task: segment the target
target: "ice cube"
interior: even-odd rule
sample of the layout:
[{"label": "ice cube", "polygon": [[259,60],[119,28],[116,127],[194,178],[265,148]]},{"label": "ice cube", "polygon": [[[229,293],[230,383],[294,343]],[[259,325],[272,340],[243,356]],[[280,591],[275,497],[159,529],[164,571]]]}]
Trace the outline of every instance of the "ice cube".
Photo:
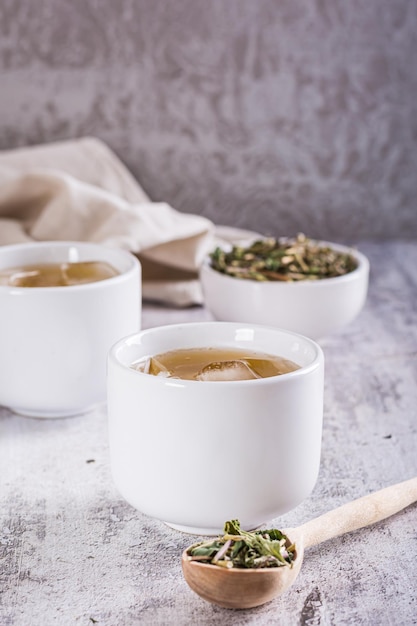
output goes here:
[{"label": "ice cube", "polygon": [[260,378],[260,376],[250,367],[246,361],[242,360],[229,360],[225,361],[221,361],[213,362],[207,365],[195,376],[196,380],[205,381],[231,381],[248,380]]},{"label": "ice cube", "polygon": [[153,357],[148,357],[145,361],[141,361],[138,363],[132,365],[133,369],[135,369],[140,372],[160,377],[172,377],[172,373],[161,363]]},{"label": "ice cube", "polygon": [[59,268],[52,266],[50,267],[46,266],[39,269],[27,269],[17,270],[9,277],[9,285],[16,287],[45,287],[59,285],[63,285],[61,274]]},{"label": "ice cube", "polygon": [[148,373],[155,376],[159,376],[170,377],[172,376],[172,372],[169,371],[159,360],[154,357],[151,357],[150,360]]},{"label": "ice cube", "polygon": [[80,284],[100,281],[117,275],[117,271],[105,262],[95,261],[88,261],[84,262],[63,263],[61,268],[64,284],[69,285],[67,286]]}]

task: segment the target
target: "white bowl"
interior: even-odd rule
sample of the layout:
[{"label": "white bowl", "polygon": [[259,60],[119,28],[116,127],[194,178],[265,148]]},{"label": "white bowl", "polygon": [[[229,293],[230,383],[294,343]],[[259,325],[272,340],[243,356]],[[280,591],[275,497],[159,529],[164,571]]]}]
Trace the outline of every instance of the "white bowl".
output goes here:
[{"label": "white bowl", "polygon": [[352,248],[325,242],[321,243],[338,251],[351,254],[357,260],[357,268],[344,276],[314,280],[303,280],[292,282],[275,281],[261,282],[255,280],[235,278],[222,273],[210,267],[210,257],[206,258],[200,270],[200,277],[205,305],[216,320],[263,324],[270,325],[300,333],[314,339],[319,339],[339,330],[354,320],[363,307],[367,295],[369,272],[369,261],[363,254]]},{"label": "white bowl", "polygon": [[[220,534],[226,520],[237,518],[245,529],[254,528],[294,508],[310,494],[316,482],[319,469],[323,410],[323,381],[324,357],[320,347],[312,340],[290,332],[256,325],[215,322],[202,322],[152,328],[121,340],[110,350],[108,365],[108,403],[110,458],[115,485],[127,501],[142,513],[165,522],[176,529],[197,534]],[[247,381],[214,382],[172,379],[145,374],[130,368],[132,363],[144,357],[179,348],[210,347],[231,346],[282,356],[299,364],[301,369],[279,376]]]},{"label": "white bowl", "polygon": [[115,341],[128,334],[139,330],[141,305],[140,264],[134,256],[127,252],[89,243],[73,242],[37,242],[0,247],[0,269],[28,264],[95,260],[109,262],[121,274],[102,281],[63,287],[15,287],[0,285],[0,403],[21,414],[40,417],[53,417],[71,415],[85,411],[106,400],[106,363],[108,350]]}]

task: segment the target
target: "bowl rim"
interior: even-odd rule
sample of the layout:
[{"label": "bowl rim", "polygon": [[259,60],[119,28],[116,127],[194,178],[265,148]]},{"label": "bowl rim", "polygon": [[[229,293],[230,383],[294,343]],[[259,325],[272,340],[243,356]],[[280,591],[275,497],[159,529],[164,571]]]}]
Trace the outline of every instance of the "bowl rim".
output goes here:
[{"label": "bowl rim", "polygon": [[[327,246],[337,251],[348,253],[357,260],[357,267],[344,275],[331,277],[322,278],[315,280],[310,280],[304,279],[296,281],[258,281],[251,279],[242,279],[226,274],[215,269],[211,265],[211,253],[206,254],[200,268],[200,278],[204,276],[204,272],[221,277],[220,279],[229,280],[233,281],[238,284],[256,285],[261,289],[268,289],[277,288],[290,289],[315,288],[319,285],[339,284],[357,279],[359,275],[368,275],[370,268],[370,263],[368,257],[356,248],[342,244],[319,240],[312,239],[313,242],[323,247]],[[229,248],[231,245],[217,247]]]},{"label": "bowl rim", "polygon": [[0,247],[0,260],[3,253],[23,250],[49,248],[67,248],[74,247],[86,249],[92,249],[109,250],[111,253],[116,254],[129,260],[129,267],[124,271],[120,272],[116,275],[99,281],[94,281],[87,283],[72,285],[61,286],[23,287],[0,284],[0,293],[6,293],[22,295],[24,294],[29,297],[34,297],[40,293],[50,294],[55,293],[73,293],[76,291],[94,290],[106,288],[109,284],[116,284],[135,274],[140,268],[140,262],[130,251],[119,248],[107,246],[96,242],[65,240],[53,240],[49,241],[36,241],[5,245]]},{"label": "bowl rim", "polygon": [[304,554],[304,550],[296,549],[296,556],[292,563],[282,567],[245,568],[239,568],[235,567],[228,569],[225,568],[212,563],[207,563],[199,561],[193,561],[188,558],[188,550],[195,544],[191,544],[185,548],[181,554],[181,562],[188,565],[192,564],[191,567],[197,567],[203,569],[208,569],[208,571],[227,572],[227,575],[234,575],[239,574],[242,576],[248,577],[255,575],[262,576],[269,572],[273,574],[279,572],[290,570],[302,563]]}]

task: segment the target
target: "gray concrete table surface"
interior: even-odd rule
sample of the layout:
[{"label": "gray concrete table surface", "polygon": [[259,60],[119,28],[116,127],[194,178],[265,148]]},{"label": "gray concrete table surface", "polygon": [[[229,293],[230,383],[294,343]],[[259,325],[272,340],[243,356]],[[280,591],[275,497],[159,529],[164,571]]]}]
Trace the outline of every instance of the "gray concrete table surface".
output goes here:
[{"label": "gray concrete table surface", "polygon": [[[257,609],[238,611],[223,609],[203,601],[188,588],[181,574],[180,553],[194,538],[175,531],[141,514],[124,501],[114,487],[110,475],[105,408],[72,418],[52,420],[31,419],[18,416],[0,408],[0,622],[1,626],[95,625],[99,626],[253,624],[313,625],[344,624],[406,625],[417,623],[416,583],[417,579],[417,509],[414,505],[385,521],[308,550],[297,583],[283,596]],[[295,510],[272,522],[277,527],[295,526],[348,501],[417,474],[417,245],[411,242],[365,243],[358,246],[371,260],[370,292],[363,312],[347,329],[321,341],[326,360],[325,401],[322,458],[318,482],[311,496]],[[142,327],[178,322],[212,319],[204,308],[172,309],[146,304],[143,311]]]}]

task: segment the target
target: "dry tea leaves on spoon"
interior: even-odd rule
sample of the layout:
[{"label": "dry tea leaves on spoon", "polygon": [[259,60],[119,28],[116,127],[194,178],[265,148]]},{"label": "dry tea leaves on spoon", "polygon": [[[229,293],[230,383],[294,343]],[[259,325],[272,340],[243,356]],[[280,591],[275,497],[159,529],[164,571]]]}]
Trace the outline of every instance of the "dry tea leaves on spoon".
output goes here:
[{"label": "dry tea leaves on spoon", "polygon": [[211,267],[220,272],[236,278],[248,279],[260,281],[289,281],[312,280],[341,276],[357,269],[357,263],[353,256],[336,250],[328,246],[322,245],[309,239],[303,234],[299,234],[295,239],[282,239],[267,238],[255,241],[247,247],[234,246],[228,253],[219,247],[211,254]]},{"label": "dry tea leaves on spoon", "polygon": [[287,566],[291,566],[296,554],[295,545],[291,544],[287,536],[277,529],[260,530],[251,532],[243,531],[238,520],[226,521],[224,528],[224,535],[213,540],[192,545],[187,551],[189,560],[228,568],[255,569]]}]

